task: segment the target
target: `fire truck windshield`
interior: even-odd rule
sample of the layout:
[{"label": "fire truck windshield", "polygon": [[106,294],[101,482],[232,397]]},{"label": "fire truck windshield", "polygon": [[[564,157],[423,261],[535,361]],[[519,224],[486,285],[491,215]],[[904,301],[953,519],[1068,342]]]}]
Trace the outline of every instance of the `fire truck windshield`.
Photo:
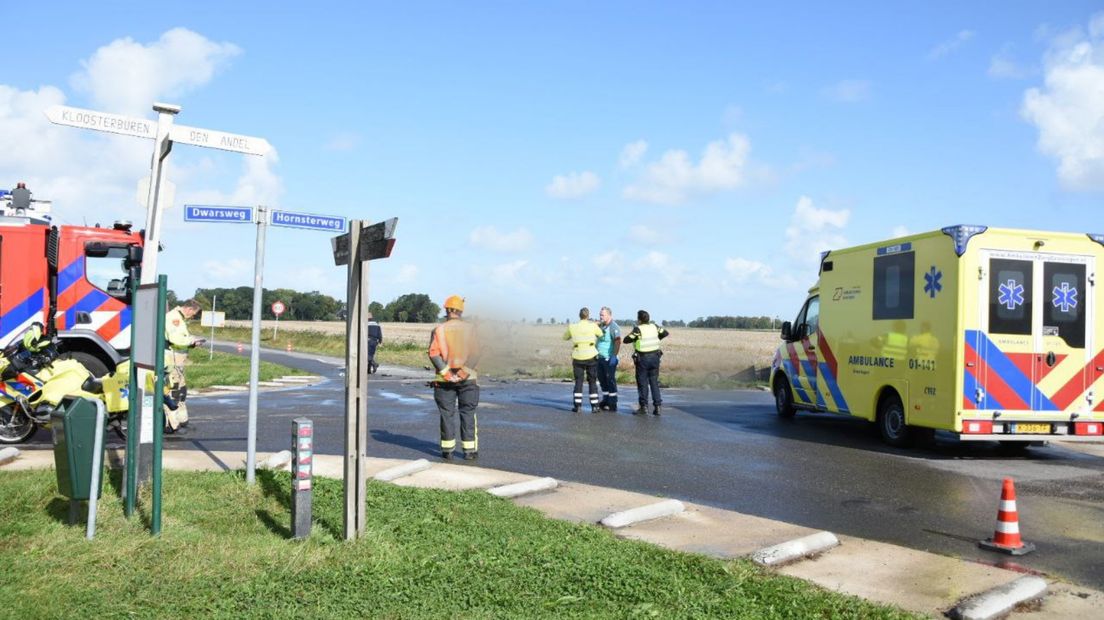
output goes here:
[{"label": "fire truck windshield", "polygon": [[128,297],[127,274],[125,262],[128,255],[128,247],[123,245],[105,247],[98,244],[91,244],[86,250],[85,270],[86,279],[95,286],[115,298],[124,299]]}]

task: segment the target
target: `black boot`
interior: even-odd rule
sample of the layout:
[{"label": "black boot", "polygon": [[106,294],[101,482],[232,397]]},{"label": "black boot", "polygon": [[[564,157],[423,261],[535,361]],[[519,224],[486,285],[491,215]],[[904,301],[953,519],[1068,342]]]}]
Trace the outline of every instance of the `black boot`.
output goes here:
[{"label": "black boot", "polygon": [[642,416],[647,414],[647,404],[641,404],[638,409],[634,410],[633,413],[635,415]]},{"label": "black boot", "polygon": [[659,405],[655,405],[652,412],[654,416],[661,416],[661,406]]}]

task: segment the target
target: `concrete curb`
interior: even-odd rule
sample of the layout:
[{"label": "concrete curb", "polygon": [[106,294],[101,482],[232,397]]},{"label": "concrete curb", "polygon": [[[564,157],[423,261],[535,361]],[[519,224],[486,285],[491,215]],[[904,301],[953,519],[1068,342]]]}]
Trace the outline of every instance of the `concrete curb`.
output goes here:
[{"label": "concrete curb", "polygon": [[838,539],[832,532],[822,531],[807,536],[764,548],[752,554],[751,559],[756,563],[763,566],[777,566],[810,555],[821,553],[841,544]]},{"label": "concrete curb", "polygon": [[1013,610],[1016,605],[1035,599],[1043,597],[1047,590],[1047,582],[1039,576],[1025,576],[1003,585],[970,597],[961,602],[949,612],[949,616],[957,620],[987,620],[999,617]]},{"label": "concrete curb", "polygon": [[414,461],[386,469],[376,474],[373,478],[376,480],[388,482],[429,469],[432,465],[425,459],[419,459]]},{"label": "concrete curb", "polygon": [[600,524],[611,529],[615,529],[629,526],[641,522],[675,515],[681,513],[685,510],[684,504],[678,500],[671,499],[611,514],[601,520]]},{"label": "concrete curb", "polygon": [[517,483],[498,486],[488,489],[488,493],[499,497],[508,498],[513,498],[557,488],[559,483],[556,479],[549,477],[544,477]]},{"label": "concrete curb", "polygon": [[0,450],[0,465],[3,465],[14,460],[20,456],[21,452],[18,448],[12,447],[6,447]]}]

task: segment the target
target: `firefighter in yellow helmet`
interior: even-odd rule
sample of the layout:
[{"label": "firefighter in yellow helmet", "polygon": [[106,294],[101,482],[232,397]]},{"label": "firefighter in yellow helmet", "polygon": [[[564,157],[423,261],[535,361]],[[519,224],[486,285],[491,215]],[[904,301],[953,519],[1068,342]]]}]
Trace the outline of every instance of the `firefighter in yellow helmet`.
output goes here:
[{"label": "firefighter in yellow helmet", "polygon": [[456,447],[456,415],[459,411],[461,446],[466,460],[475,460],[478,456],[478,429],[476,413],[480,393],[475,369],[480,356],[480,350],[474,327],[469,323],[463,321],[464,299],[454,294],[445,300],[446,321],[434,328],[427,353],[437,373],[433,381],[434,395],[440,417],[441,454],[443,459],[450,460]]},{"label": "firefighter in yellow helmet", "polygon": [[589,309],[584,307],[579,310],[579,321],[569,325],[563,336],[563,340],[569,340],[573,342],[572,357],[572,365],[574,380],[573,407],[572,411],[578,414],[582,405],[582,387],[584,372],[588,383],[591,414],[597,412],[599,403],[599,397],[596,379],[599,352],[596,346],[597,340],[603,336],[603,332],[596,322],[589,320]]},{"label": "firefighter in yellow helmet", "polygon": [[200,305],[195,299],[189,299],[167,313],[165,321],[165,339],[166,343],[165,366],[167,370],[171,396],[179,406],[175,411],[166,408],[165,420],[168,432],[177,432],[180,427],[189,424],[186,404],[187,390],[185,375],[185,366],[187,362],[187,353],[189,349],[202,344],[207,340],[191,336],[186,323],[200,311]]}]

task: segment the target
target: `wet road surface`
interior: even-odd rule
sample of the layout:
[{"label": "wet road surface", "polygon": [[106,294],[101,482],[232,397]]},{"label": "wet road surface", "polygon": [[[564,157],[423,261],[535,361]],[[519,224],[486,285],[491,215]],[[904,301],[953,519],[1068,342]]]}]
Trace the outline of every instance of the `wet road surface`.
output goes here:
[{"label": "wet road surface", "polygon": [[[865,422],[833,415],[800,413],[792,420],[777,419],[770,393],[755,391],[666,389],[663,417],[629,415],[636,396],[632,386],[622,386],[620,413],[572,414],[570,383],[485,381],[478,413],[480,465],[671,497],[992,564],[1015,565],[1104,589],[1104,458],[1054,445],[1029,449],[1022,457],[1002,453],[994,442],[966,443],[940,436],[933,445],[907,450],[885,447]],[[339,368],[320,360],[266,352],[263,358],[324,375],[329,381],[310,387],[265,391],[259,395],[258,451],[269,452],[290,448],[292,419],[303,416],[314,420],[318,453],[343,453],[343,379]],[[438,459],[438,418],[425,372],[420,380],[377,374],[370,381],[370,457]],[[186,437],[168,436],[166,447],[245,451],[247,395],[198,397],[188,402],[194,427]],[[993,535],[1002,477],[1015,477],[1023,537],[1039,547],[1035,553],[1014,559],[978,549],[976,541]],[[48,433],[39,432],[35,443],[49,442]]]}]

